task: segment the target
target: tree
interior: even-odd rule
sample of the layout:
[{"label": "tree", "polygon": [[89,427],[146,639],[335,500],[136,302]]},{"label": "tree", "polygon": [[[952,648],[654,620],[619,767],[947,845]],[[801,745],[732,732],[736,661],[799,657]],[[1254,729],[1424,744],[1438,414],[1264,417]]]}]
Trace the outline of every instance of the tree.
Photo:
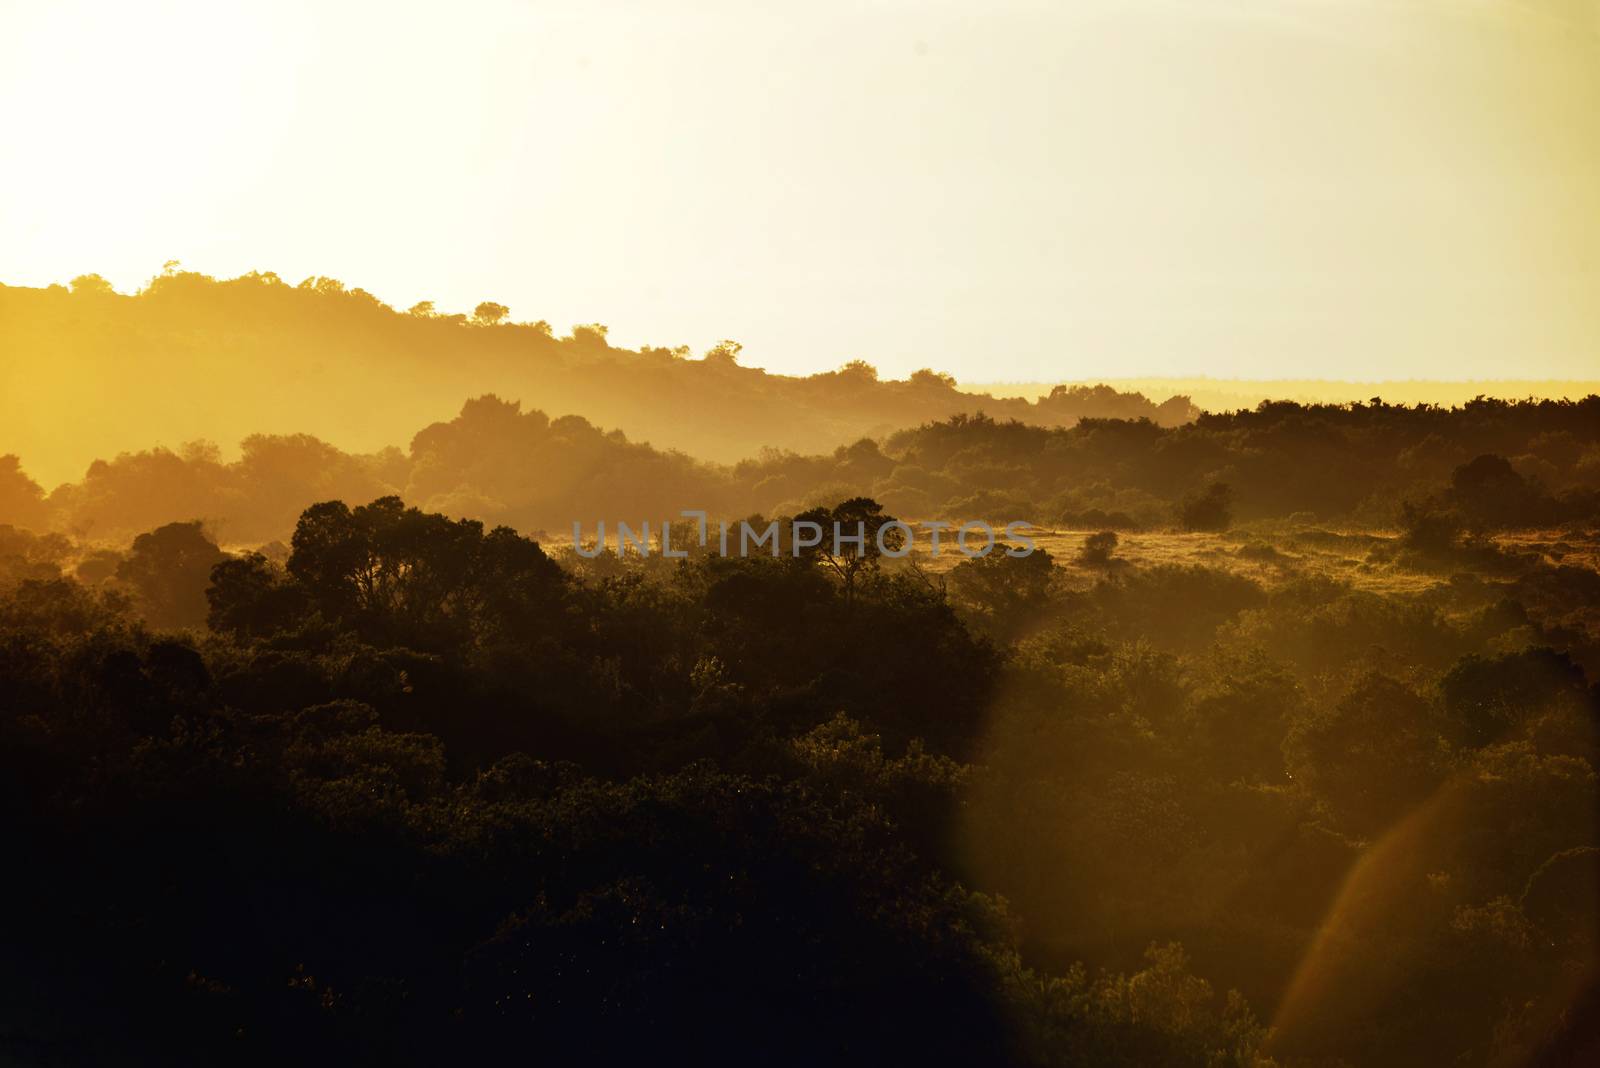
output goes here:
[{"label": "tree", "polygon": [[581,347],[591,347],[604,349],[609,348],[608,334],[609,328],[605,324],[594,323],[575,325],[572,330],[572,341]]},{"label": "tree", "polygon": [[964,561],[952,570],[950,580],[956,594],[984,614],[997,632],[1008,635],[1024,628],[1047,602],[1050,583],[1054,573],[1053,558],[1045,550],[1037,549],[1025,556],[1012,556],[1000,550]]},{"label": "tree", "polygon": [[506,305],[488,301],[479,304],[474,308],[473,321],[479,325],[496,325],[503,321],[509,313],[509,309]]},{"label": "tree", "polygon": [[[822,530],[821,543],[803,550],[803,558],[821,562],[835,573],[843,583],[846,604],[851,603],[858,580],[865,572],[877,570],[884,548],[897,552],[904,545],[904,533],[898,528],[884,529],[898,522],[893,516],[886,515],[878,501],[859,496],[842,502],[832,509],[814,508],[794,517],[794,524],[809,522],[817,524]],[[880,532],[883,544],[880,548]]]},{"label": "tree", "polygon": [[199,626],[205,622],[208,609],[206,591],[213,567],[227,557],[204,533],[200,521],[170,523],[136,537],[127,557],[117,566],[117,578],[133,588],[143,617],[152,625],[159,627],[182,627]]},{"label": "tree", "polygon": [[0,522],[31,529],[41,529],[45,524],[47,513],[43,491],[21,468],[19,458],[14,455],[0,456]]},{"label": "tree", "polygon": [[311,276],[304,279],[297,285],[296,289],[312,291],[324,296],[336,296],[345,294],[347,290],[345,284],[340,280],[325,276]]},{"label": "tree", "polygon": [[1448,496],[1473,529],[1480,530],[1532,525],[1540,520],[1542,497],[1537,488],[1521,476],[1504,457],[1493,454],[1483,454],[1453,470]]},{"label": "tree", "polygon": [[1179,522],[1186,531],[1222,532],[1229,528],[1232,518],[1232,489],[1226,483],[1214,482],[1201,492],[1192,492],[1184,497],[1178,508]]},{"label": "tree", "polygon": [[733,366],[737,364],[738,357],[743,347],[739,342],[725,338],[707,351],[703,357],[706,362],[714,365]]},{"label": "tree", "polygon": [[97,585],[115,577],[118,566],[124,558],[122,553],[112,550],[101,549],[90,552],[81,559],[74,573],[79,582],[90,586]]},{"label": "tree", "polygon": [[[291,540],[292,550],[287,569],[330,619],[344,619],[371,602],[375,580],[375,567],[369,525],[361,522],[341,500],[313,504],[302,513]],[[399,498],[385,498],[374,502],[373,507],[381,507],[390,501],[399,506]]]},{"label": "tree", "polygon": [[423,318],[431,318],[436,314],[435,309],[435,302],[431,300],[424,300],[416,303],[407,310],[407,314],[414,317]]},{"label": "tree", "polygon": [[1577,723],[1582,725],[1591,703],[1584,670],[1566,654],[1550,648],[1530,648],[1493,659],[1473,654],[1461,659],[1440,681],[1439,688],[1455,739],[1470,746],[1483,746],[1500,740],[1546,712],[1569,712]]},{"label": "tree", "polygon": [[1437,728],[1439,724],[1430,704],[1402,683],[1373,672],[1362,679],[1335,705],[1294,725],[1285,742],[1285,756],[1291,775],[1322,798],[1344,825],[1361,834],[1375,834],[1429,795],[1443,775],[1443,745]]},{"label": "tree", "polygon": [[957,380],[951,375],[925,368],[912,373],[909,380],[912,384],[923,387],[944,390],[954,390],[957,386]]},{"label": "tree", "polygon": [[304,510],[295,531],[287,571],[329,620],[353,626],[375,638],[413,643],[418,649],[461,645],[485,627],[497,628],[513,618],[531,626],[536,611],[550,607],[559,596],[564,576],[536,542],[499,527],[485,535],[482,523],[408,508],[399,497],[387,496],[350,510],[342,501],[323,502]]},{"label": "tree", "polygon": [[1407,500],[1402,502],[1400,515],[1401,531],[1401,543],[1408,548],[1424,553],[1439,555],[1447,553],[1455,547],[1461,535],[1462,525],[1459,515],[1433,497],[1422,501]]},{"label": "tree", "polygon": [[114,295],[115,292],[110,282],[98,274],[91,273],[78,276],[72,279],[70,283],[71,291],[76,295]]},{"label": "tree", "polygon": [[267,637],[293,628],[310,611],[310,603],[302,587],[260,553],[249,553],[241,557],[224,560],[213,566],[205,594],[208,605],[207,624],[212,631],[244,639]]}]

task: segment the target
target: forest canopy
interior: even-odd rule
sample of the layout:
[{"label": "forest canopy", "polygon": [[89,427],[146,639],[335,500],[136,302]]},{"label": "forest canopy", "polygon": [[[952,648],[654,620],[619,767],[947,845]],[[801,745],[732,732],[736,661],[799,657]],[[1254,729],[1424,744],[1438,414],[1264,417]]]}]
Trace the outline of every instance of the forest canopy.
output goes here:
[{"label": "forest canopy", "polygon": [[694,508],[725,518],[796,512],[831,499],[870,496],[906,519],[1024,521],[1074,529],[1226,528],[1231,522],[1288,518],[1392,529],[1438,524],[1447,543],[1460,531],[1584,521],[1600,510],[1600,400],[1511,402],[1481,399],[1451,410],[1428,406],[1263,404],[1257,411],[1206,415],[1180,427],[1162,427],[1146,420],[1084,419],[1070,427],[1043,427],[976,414],[956,416],[819,453],[768,451],[727,466],[638,443],[574,415],[556,417],[489,394],[466,402],[455,417],[413,433],[407,447],[353,455],[308,435],[250,435],[230,462],[210,443],[141,451],[94,462],[83,479],[46,492],[27,475],[23,457],[0,457],[0,523],[116,542],[167,522],[202,518],[228,543],[283,540],[304,505],[329,496],[362,500],[393,493],[433,510],[524,530],[569,531],[577,521],[663,519]]},{"label": "forest canopy", "polygon": [[[1212,414],[1101,388],[1061,389],[1032,403],[973,396],[931,369],[891,383],[861,360],[803,379],[741,367],[741,349],[616,351],[599,323],[562,336],[490,299],[457,316],[422,303],[402,314],[331,279],[219,281],[174,270],[129,297],[86,275],[67,290],[0,290],[0,330],[39,359],[6,364],[19,396],[71,399],[86,445],[145,434],[47,489],[29,462],[61,429],[14,422],[0,464],[0,825],[12,862],[0,888],[0,1058],[75,1064],[641,1062],[1326,1067],[1593,1063],[1600,1043],[1600,396],[1455,405],[1269,402]],[[674,521],[673,545],[693,545],[689,508],[763,529],[860,524],[859,549],[790,539],[786,553],[622,553],[568,543],[573,523]],[[1034,523],[1035,552],[943,557],[883,550],[966,520]],[[241,443],[163,445],[197,408]]]},{"label": "forest canopy", "polygon": [[53,483],[77,476],[90,460],[137,449],[152,441],[205,439],[232,443],[243,427],[266,433],[309,433],[355,451],[375,451],[448,414],[460,398],[496,391],[551,413],[576,413],[656,444],[725,463],[768,449],[829,450],[862,438],[980,408],[1043,425],[1068,425],[1084,416],[1145,417],[1171,426],[1193,418],[1199,411],[1179,396],[1160,403],[1105,387],[1062,387],[1035,401],[965,393],[948,376],[929,370],[900,381],[882,380],[865,361],[840,359],[840,370],[793,378],[742,365],[739,344],[725,341],[698,357],[683,347],[614,348],[603,324],[580,324],[560,338],[545,321],[519,321],[504,303],[482,301],[468,314],[443,314],[425,300],[405,312],[391,308],[366,291],[320,275],[293,285],[266,271],[224,280],[171,267],[135,295],[120,295],[96,275],[43,289],[0,286],[0,427],[7,428],[0,452],[19,452]]},{"label": "forest canopy", "polygon": [[[70,539],[0,527],[0,820],[16,863],[0,905],[30,922],[12,938],[3,975],[26,1022],[4,1038],[70,1061],[194,1062],[489,1060],[531,1050],[615,1060],[686,1049],[713,1060],[1238,1065],[1576,1063],[1593,1033],[1600,716],[1600,576],[1535,553],[1461,550],[1449,582],[1384,592],[1323,576],[1259,541],[1241,548],[1284,558],[1275,579],[1252,579],[1232,564],[1130,564],[1121,538],[1096,536],[1076,562],[998,554],[961,563],[943,579],[866,556],[843,568],[823,555],[580,562],[507,529],[430,512],[388,495],[361,504],[329,499],[303,509],[280,556],[222,553],[194,522],[144,532],[123,555],[63,578]],[[89,1030],[53,1006],[106,1004]],[[854,499],[832,511],[890,518],[878,501]],[[1469,464],[1451,493],[1502,469]]]}]

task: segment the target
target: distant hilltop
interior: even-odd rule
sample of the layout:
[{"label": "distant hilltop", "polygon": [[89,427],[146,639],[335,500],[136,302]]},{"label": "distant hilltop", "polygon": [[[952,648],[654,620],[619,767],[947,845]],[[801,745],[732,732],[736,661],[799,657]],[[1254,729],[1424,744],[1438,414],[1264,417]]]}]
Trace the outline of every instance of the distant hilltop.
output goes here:
[{"label": "distant hilltop", "polygon": [[196,439],[229,444],[250,433],[307,433],[348,450],[370,452],[404,439],[417,427],[453,416],[462,398],[494,393],[546,411],[580,414],[600,425],[627,427],[630,437],[709,460],[731,462],[768,450],[816,452],[962,414],[984,414],[1040,426],[1069,427],[1084,417],[1145,418],[1169,428],[1191,421],[1199,411],[1182,396],[1151,400],[1102,386],[1063,387],[1035,401],[964,391],[950,375],[923,368],[903,380],[883,380],[869,363],[855,359],[831,371],[796,378],[742,365],[740,344],[725,340],[697,358],[685,347],[614,348],[603,324],[578,325],[560,337],[546,321],[515,322],[507,306],[484,300],[471,313],[444,314],[425,301],[403,312],[335,279],[314,276],[294,285],[267,271],[224,280],[170,269],[134,295],[122,295],[96,274],[45,288],[0,287],[0,455],[18,454],[35,477],[52,485],[81,477],[91,461],[158,443],[174,447]]},{"label": "distant hilltop", "polygon": [[[1459,406],[1479,396],[1503,400],[1544,399],[1578,399],[1600,392],[1600,380],[1483,380],[1439,381],[1425,380],[1353,381],[1318,379],[1249,379],[1140,377],[1093,379],[1092,381],[1118,391],[1136,392],[1158,403],[1169,397],[1182,396],[1204,411],[1217,412],[1253,409],[1264,400],[1290,400],[1305,404],[1364,402],[1380,396],[1387,404],[1433,404],[1446,407]],[[1048,383],[1030,382],[961,383],[964,389],[1006,398],[1030,398],[1046,396],[1055,388],[1080,386],[1092,380]]]}]

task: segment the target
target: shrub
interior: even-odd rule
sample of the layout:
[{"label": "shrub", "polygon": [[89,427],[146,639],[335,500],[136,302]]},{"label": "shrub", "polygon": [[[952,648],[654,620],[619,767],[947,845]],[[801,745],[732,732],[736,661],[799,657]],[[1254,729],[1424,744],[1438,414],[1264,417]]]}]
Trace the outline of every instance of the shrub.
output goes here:
[{"label": "shrub", "polygon": [[1079,563],[1090,566],[1105,566],[1110,563],[1119,542],[1117,533],[1108,529],[1088,536],[1078,555]]}]

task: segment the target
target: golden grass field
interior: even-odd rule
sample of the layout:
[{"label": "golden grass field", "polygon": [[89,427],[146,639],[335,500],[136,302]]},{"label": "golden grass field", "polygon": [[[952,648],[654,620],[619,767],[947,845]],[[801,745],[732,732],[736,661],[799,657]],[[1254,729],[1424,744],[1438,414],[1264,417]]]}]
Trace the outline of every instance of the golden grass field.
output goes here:
[{"label": "golden grass field", "polygon": [[[1166,565],[1210,567],[1247,577],[1270,589],[1300,578],[1324,578],[1377,594],[1418,594],[1450,583],[1453,573],[1473,569],[1459,561],[1433,562],[1403,551],[1397,531],[1334,530],[1277,520],[1243,525],[1222,534],[1165,530],[1121,533],[1110,566],[1085,564],[1077,558],[1092,530],[1038,528],[1030,535],[1036,549],[1048,552],[1060,572],[1058,579],[1066,588],[1088,588],[1096,582],[1125,571]],[[1527,530],[1495,535],[1486,541],[1503,555],[1507,565],[1579,566],[1600,572],[1600,530]],[[937,557],[930,552],[931,534],[922,523],[910,523],[914,533],[912,554],[901,560],[884,560],[885,569],[916,567],[932,575],[946,574],[967,559],[954,548],[953,532],[941,534],[943,550]],[[557,556],[567,556],[572,540],[553,531],[541,539]],[[982,541],[976,533],[969,543],[977,547]],[[1009,544],[1002,535],[996,546]]]}]

